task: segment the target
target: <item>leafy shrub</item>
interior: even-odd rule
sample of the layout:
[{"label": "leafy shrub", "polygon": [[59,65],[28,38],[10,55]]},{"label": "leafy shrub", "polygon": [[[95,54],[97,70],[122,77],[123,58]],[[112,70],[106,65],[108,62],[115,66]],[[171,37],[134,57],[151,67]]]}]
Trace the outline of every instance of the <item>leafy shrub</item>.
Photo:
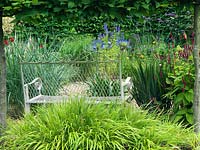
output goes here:
[{"label": "leafy shrub", "polygon": [[[160,9],[158,8],[153,13],[154,14],[144,17],[142,16],[143,14],[136,12],[126,17],[121,18],[117,18],[117,13],[111,16],[106,15],[101,16],[89,17],[75,18],[74,17],[70,18],[61,14],[56,17],[51,15],[47,15],[41,16],[35,15],[35,17],[30,16],[28,22],[20,22],[15,26],[16,30],[30,32],[37,36],[45,35],[44,36],[52,37],[52,35],[57,35],[61,39],[67,36],[72,33],[91,33],[95,35],[104,32],[102,28],[105,22],[107,22],[111,28],[115,28],[116,24],[120,26],[123,31],[135,33],[141,33],[145,34],[153,33],[159,36],[163,34],[167,36],[171,30],[174,33],[180,34],[183,30],[186,31],[190,31],[192,27],[192,19],[193,15],[191,9],[186,7],[180,9],[175,6],[166,7],[162,8],[162,2],[156,2],[157,6],[158,7],[160,6]],[[148,4],[142,4],[146,2],[132,3],[130,7],[136,7],[137,9],[146,5],[147,7],[141,9],[146,9],[148,6]],[[124,8],[126,9],[126,5],[128,4],[124,4]]]},{"label": "leafy shrub", "polygon": [[86,35],[74,35],[70,37],[66,38],[65,39],[63,43],[60,48],[59,53],[61,58],[67,61],[71,61],[69,60],[76,61],[88,61],[93,59],[92,52],[92,43],[93,37],[90,35],[84,34]]},{"label": "leafy shrub", "polygon": [[3,144],[4,149],[24,149],[28,150],[37,149],[54,149],[58,150],[63,149],[105,149],[139,149],[143,150],[152,149],[164,149],[168,150],[177,149],[194,149],[198,139],[191,129],[184,129],[182,126],[165,121],[161,121],[153,116],[144,111],[138,110],[130,106],[113,104],[109,105],[99,104],[90,104],[86,102],[73,99],[71,102],[60,105],[53,105],[46,107],[39,108],[36,115],[30,114],[31,115],[26,115],[24,119],[16,121],[10,121],[6,130],[1,138],[4,142]]},{"label": "leafy shrub", "polygon": [[[167,91],[165,95],[164,96],[171,100],[172,104],[172,112],[171,116],[173,121],[177,122],[181,122],[188,125],[193,125],[193,110],[192,106],[193,106],[194,93],[193,88],[194,90],[194,83],[195,79],[194,72],[195,72],[194,68],[194,64],[191,49],[182,49],[178,46],[175,50],[175,54],[173,60],[173,71],[168,73],[168,77],[166,78],[166,82],[168,85]],[[186,47],[189,48],[190,46]]]}]

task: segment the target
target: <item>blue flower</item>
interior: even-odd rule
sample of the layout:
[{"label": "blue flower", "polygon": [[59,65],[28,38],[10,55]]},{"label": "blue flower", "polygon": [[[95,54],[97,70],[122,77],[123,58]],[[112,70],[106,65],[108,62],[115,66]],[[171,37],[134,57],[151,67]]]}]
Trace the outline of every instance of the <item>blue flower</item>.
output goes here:
[{"label": "blue flower", "polygon": [[[120,32],[120,26],[116,26],[114,32],[109,32],[108,30],[108,26],[105,22],[104,24],[104,29],[105,33],[100,33],[97,38],[97,39],[92,42],[92,47],[94,51],[97,51],[103,49],[109,49],[113,47],[113,45],[116,45],[120,47],[121,51],[122,51],[126,50],[131,49],[130,41],[125,39],[125,36],[123,32]],[[116,42],[116,43],[114,42],[115,40]]]},{"label": "blue flower", "polygon": [[98,39],[101,39],[105,37],[105,34],[101,33],[98,35]]},{"label": "blue flower", "polygon": [[102,40],[101,47],[102,49],[106,48],[106,46],[104,42]]},{"label": "blue flower", "polygon": [[102,40],[98,39],[93,41],[92,42],[92,48],[95,52],[96,51],[101,47],[102,48],[104,44]]}]

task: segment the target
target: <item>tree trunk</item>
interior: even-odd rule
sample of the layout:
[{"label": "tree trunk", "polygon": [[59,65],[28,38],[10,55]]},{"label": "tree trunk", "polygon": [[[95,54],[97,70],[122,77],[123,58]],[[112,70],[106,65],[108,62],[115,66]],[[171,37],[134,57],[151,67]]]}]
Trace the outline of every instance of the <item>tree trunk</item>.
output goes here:
[{"label": "tree trunk", "polygon": [[[1,7],[0,9],[0,126],[5,127],[6,125],[6,114],[7,110],[6,97],[6,63],[4,47],[3,40],[3,31],[2,26],[3,22],[2,24],[3,11]],[[1,134],[1,129],[0,132]]]},{"label": "tree trunk", "polygon": [[200,42],[200,0],[196,0],[194,8],[194,23],[195,37],[194,54],[195,72],[195,76],[194,93],[194,105],[193,103],[194,111],[194,121],[195,127],[194,131],[198,134],[200,131],[200,66],[199,62]]}]

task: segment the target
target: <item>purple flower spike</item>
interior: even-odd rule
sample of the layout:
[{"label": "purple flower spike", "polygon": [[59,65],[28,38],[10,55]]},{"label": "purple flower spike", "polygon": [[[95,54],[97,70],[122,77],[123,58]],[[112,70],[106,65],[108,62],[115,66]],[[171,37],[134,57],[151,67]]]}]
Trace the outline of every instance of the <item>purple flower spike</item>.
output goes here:
[{"label": "purple flower spike", "polygon": [[161,23],[164,22],[161,18],[158,18],[157,21]]},{"label": "purple flower spike", "polygon": [[116,26],[116,32],[120,32],[120,26]]},{"label": "purple flower spike", "polygon": [[106,23],[104,23],[104,29],[106,34],[108,34],[108,27]]},{"label": "purple flower spike", "polygon": [[174,13],[173,13],[164,14],[167,16],[174,17],[177,15]]}]

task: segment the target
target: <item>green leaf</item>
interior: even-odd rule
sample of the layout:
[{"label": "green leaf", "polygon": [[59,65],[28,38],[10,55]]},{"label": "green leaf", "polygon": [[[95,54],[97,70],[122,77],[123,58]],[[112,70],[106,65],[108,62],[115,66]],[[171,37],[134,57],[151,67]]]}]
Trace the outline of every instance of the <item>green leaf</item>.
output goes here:
[{"label": "green leaf", "polygon": [[168,78],[166,78],[166,83],[172,85],[173,85],[173,81],[172,81]]},{"label": "green leaf", "polygon": [[193,114],[189,113],[187,113],[186,116],[187,121],[191,124],[193,124]]},{"label": "green leaf", "polygon": [[56,7],[52,9],[54,10],[52,11],[57,12],[59,12],[63,9],[60,7]]},{"label": "green leaf", "polygon": [[108,4],[109,7],[116,7],[112,4]]},{"label": "green leaf", "polygon": [[185,99],[189,102],[193,102],[194,97],[194,93],[192,89],[189,90],[189,91],[184,94],[185,95]]},{"label": "green leaf", "polygon": [[183,115],[187,114],[188,110],[186,108],[184,109],[185,108],[178,110],[179,111],[175,114],[178,115]]},{"label": "green leaf", "polygon": [[145,0],[146,3],[150,3],[151,0]]},{"label": "green leaf", "polygon": [[175,104],[178,104],[184,101],[184,93],[179,93],[176,97],[174,101],[175,101]]},{"label": "green leaf", "polygon": [[132,7],[128,7],[126,8],[128,11],[132,10]]},{"label": "green leaf", "polygon": [[90,4],[91,0],[82,0],[82,3],[85,4]]},{"label": "green leaf", "polygon": [[70,1],[69,3],[68,1],[68,8],[73,8],[75,5],[75,3]]},{"label": "green leaf", "polygon": [[156,8],[159,8],[160,7],[160,3],[159,2],[155,2],[156,6]]},{"label": "green leaf", "polygon": [[6,6],[8,7],[4,7],[4,10],[8,11],[12,9],[12,7],[10,6]]},{"label": "green leaf", "polygon": [[149,10],[149,5],[145,4],[141,5],[144,9]]},{"label": "green leaf", "polygon": [[33,5],[36,5],[38,2],[38,0],[32,0]]},{"label": "green leaf", "polygon": [[173,117],[175,118],[171,119],[176,123],[182,120],[183,116],[181,115],[177,115]]}]

